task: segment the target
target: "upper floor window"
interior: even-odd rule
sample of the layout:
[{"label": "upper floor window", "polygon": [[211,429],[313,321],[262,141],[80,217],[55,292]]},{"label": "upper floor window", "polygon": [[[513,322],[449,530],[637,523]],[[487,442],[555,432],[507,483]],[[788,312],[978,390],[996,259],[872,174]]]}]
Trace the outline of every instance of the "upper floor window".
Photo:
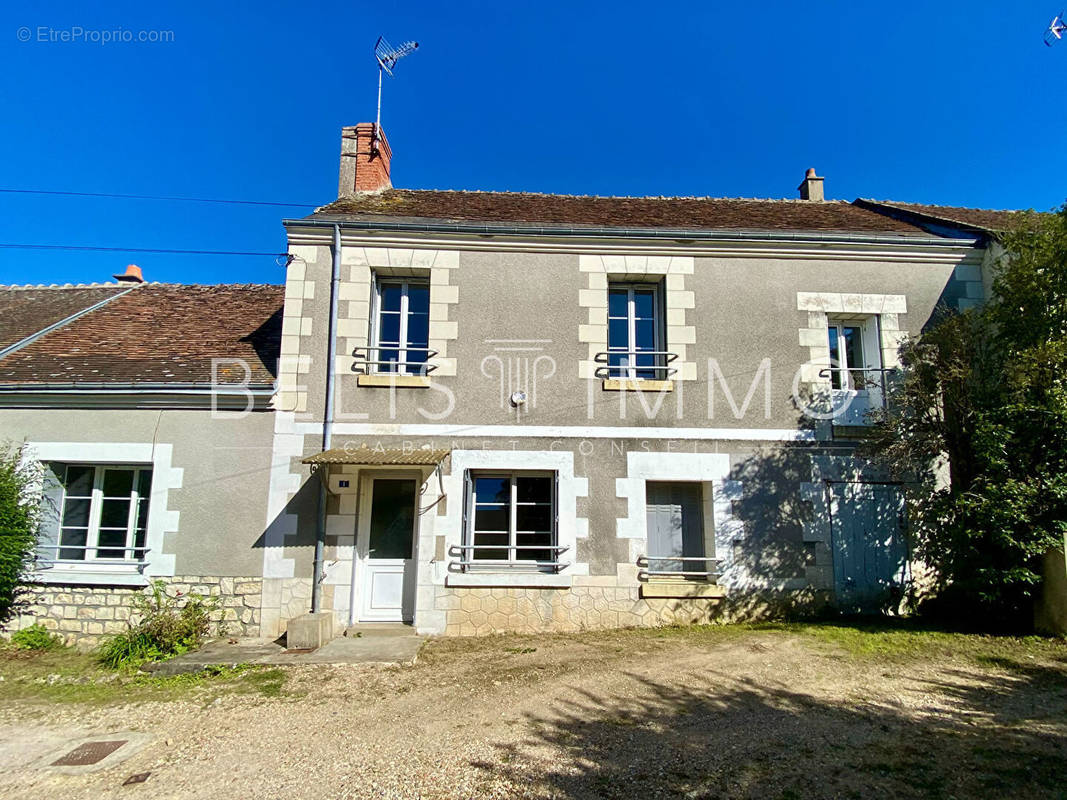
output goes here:
[{"label": "upper floor window", "polygon": [[430,352],[428,347],[429,331],[429,284],[424,280],[409,278],[395,279],[389,278],[376,281],[376,310],[370,361],[377,368],[373,371],[406,375],[423,374]]},{"label": "upper floor window", "polygon": [[152,469],[148,467],[71,464],[53,464],[53,471],[61,484],[62,492],[58,510],[59,520],[59,535],[53,552],[45,552],[45,558],[63,561],[109,561],[142,562],[146,553],[146,535],[152,477]]},{"label": "upper floor window", "polygon": [[832,400],[835,411],[835,423],[849,425],[865,423],[868,413],[884,404],[884,371],[882,367],[879,321],[877,316],[828,318],[828,341],[830,361],[829,375],[833,396]]},{"label": "upper floor window", "polygon": [[611,283],[608,290],[608,378],[662,380],[667,378],[665,351],[666,346],[660,288],[655,284]]}]

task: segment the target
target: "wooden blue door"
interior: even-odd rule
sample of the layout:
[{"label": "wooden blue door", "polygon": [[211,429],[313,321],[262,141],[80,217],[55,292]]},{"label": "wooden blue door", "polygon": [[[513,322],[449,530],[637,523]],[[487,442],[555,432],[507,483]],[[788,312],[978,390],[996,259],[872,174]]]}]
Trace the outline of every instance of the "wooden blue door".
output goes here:
[{"label": "wooden blue door", "polygon": [[844,613],[876,613],[886,610],[897,601],[907,575],[907,550],[901,526],[903,500],[899,487],[885,484],[835,482],[827,485],[830,504],[834,580],[837,608]]}]

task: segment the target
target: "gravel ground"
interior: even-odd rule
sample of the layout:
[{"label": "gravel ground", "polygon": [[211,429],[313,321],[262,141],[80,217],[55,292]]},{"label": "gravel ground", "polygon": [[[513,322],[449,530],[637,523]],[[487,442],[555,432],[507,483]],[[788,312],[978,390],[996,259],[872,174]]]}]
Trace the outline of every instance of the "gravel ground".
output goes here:
[{"label": "gravel ground", "polygon": [[[889,659],[856,657],[810,636],[753,631],[730,635],[629,632],[581,635],[431,641],[414,667],[293,667],[280,697],[232,694],[209,700],[195,694],[179,700],[105,705],[16,703],[0,708],[0,778],[7,798],[183,798],[752,797],[1067,797],[1067,657],[996,662],[942,654]],[[58,775],[25,765],[46,743],[120,729],[148,732],[155,740],[122,764],[85,775]],[[123,787],[127,775],[151,771],[147,783]]]}]

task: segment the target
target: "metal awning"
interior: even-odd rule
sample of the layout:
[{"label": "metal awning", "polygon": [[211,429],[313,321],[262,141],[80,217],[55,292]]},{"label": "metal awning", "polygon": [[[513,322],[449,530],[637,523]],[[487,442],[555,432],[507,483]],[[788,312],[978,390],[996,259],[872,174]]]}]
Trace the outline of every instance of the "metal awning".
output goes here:
[{"label": "metal awning", "polygon": [[449,455],[450,450],[446,449],[414,448],[399,448],[371,447],[363,444],[357,447],[351,445],[331,449],[302,459],[303,464],[398,466],[436,466]]}]

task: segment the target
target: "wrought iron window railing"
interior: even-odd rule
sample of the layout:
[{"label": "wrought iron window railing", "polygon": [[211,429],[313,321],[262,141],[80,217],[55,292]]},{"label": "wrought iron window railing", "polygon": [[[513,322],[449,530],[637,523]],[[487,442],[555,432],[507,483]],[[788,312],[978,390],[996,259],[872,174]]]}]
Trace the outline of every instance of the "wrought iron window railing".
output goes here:
[{"label": "wrought iron window railing", "polygon": [[670,364],[678,359],[678,354],[667,351],[633,350],[610,348],[595,354],[594,360],[598,365],[595,370],[595,377],[637,380],[667,380],[677,372]]},{"label": "wrought iron window railing", "polygon": [[[449,566],[450,571],[468,572],[483,569],[549,570],[557,572],[571,564],[561,561],[560,556],[570,549],[566,546],[555,545],[452,545],[449,550],[450,561]],[[552,559],[518,558],[518,551],[551,553]],[[479,554],[491,555],[505,550],[504,558],[479,557]]]}]

